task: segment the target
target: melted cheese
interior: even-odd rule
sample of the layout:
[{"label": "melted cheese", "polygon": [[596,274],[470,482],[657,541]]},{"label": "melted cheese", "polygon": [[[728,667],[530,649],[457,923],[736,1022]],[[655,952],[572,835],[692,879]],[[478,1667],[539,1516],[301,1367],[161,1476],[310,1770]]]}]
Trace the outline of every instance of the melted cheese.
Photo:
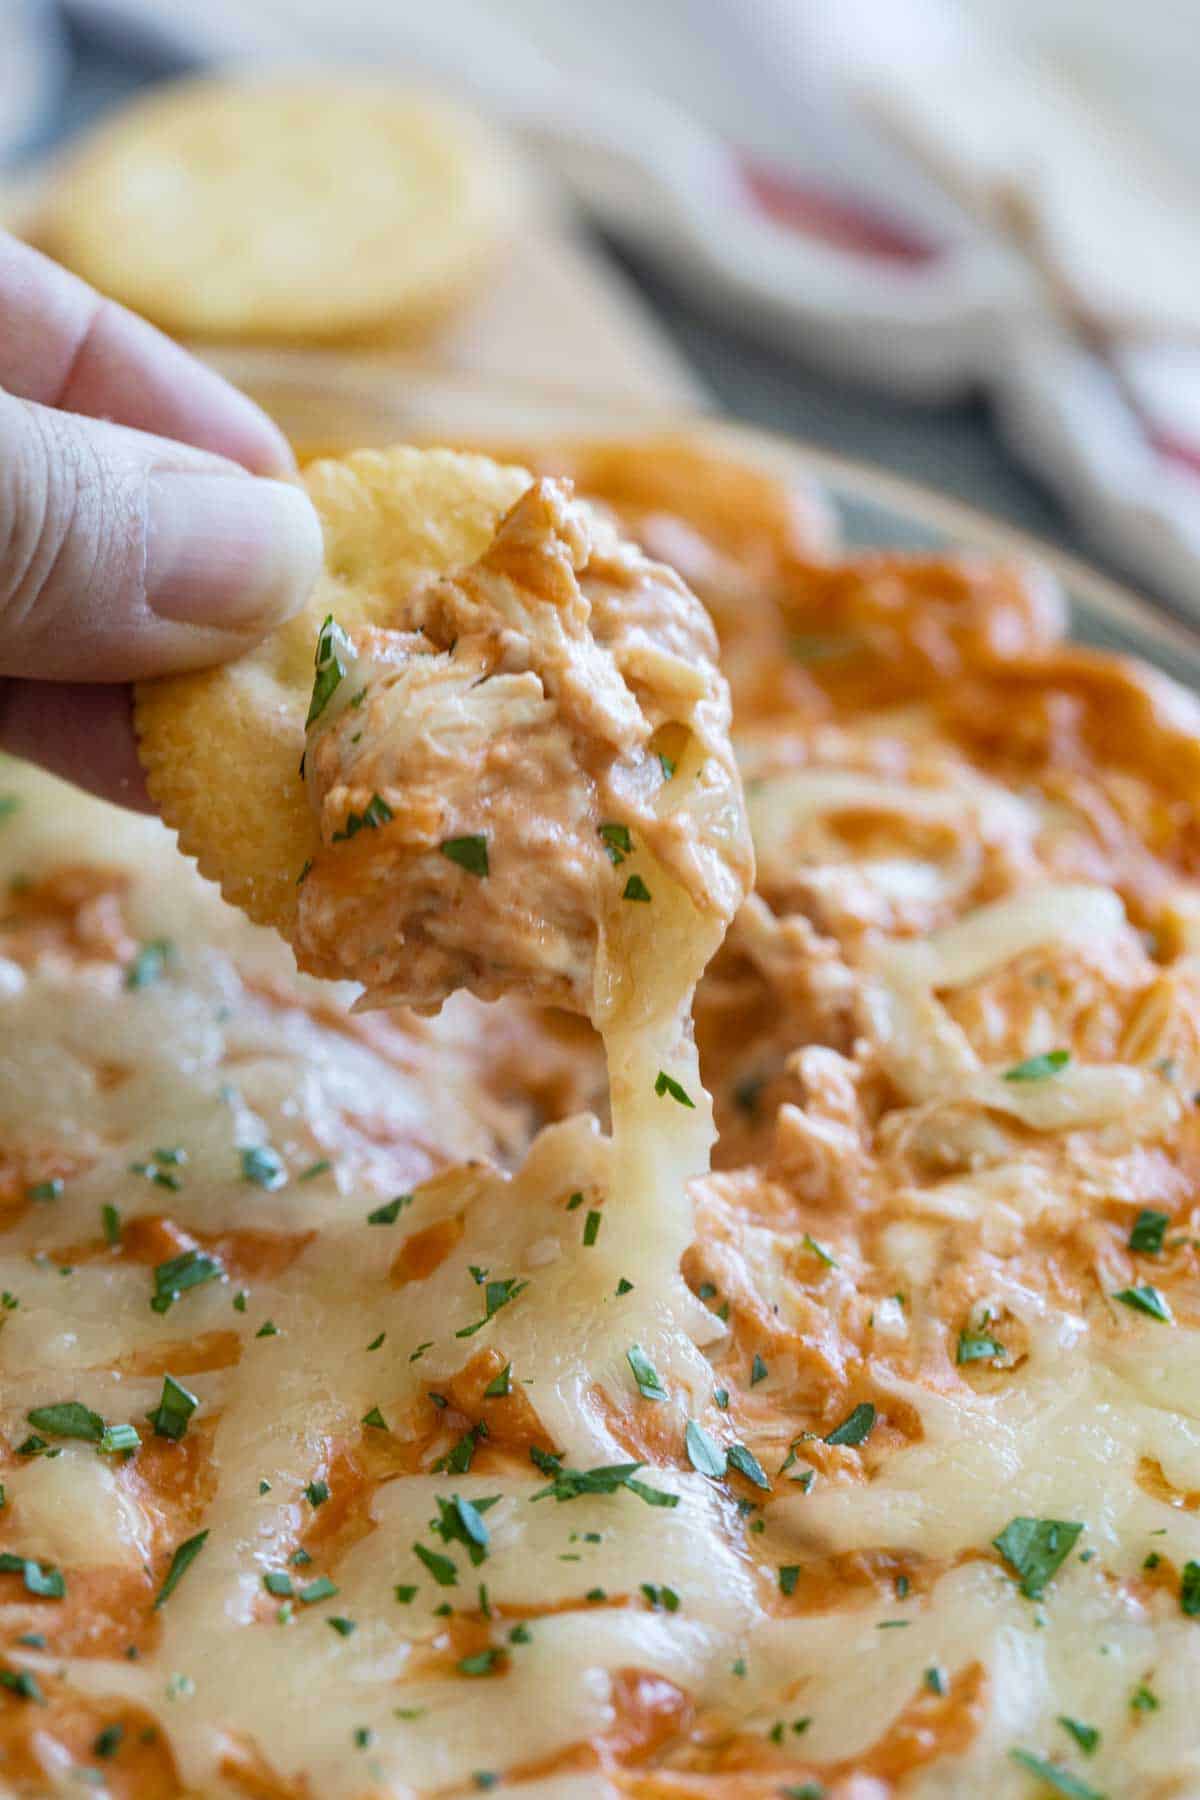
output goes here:
[{"label": "melted cheese", "polygon": [[[150,824],[118,818],[32,775],[0,775],[20,804],[0,822],[2,876],[21,877],[0,918],[0,1292],[2,1551],[62,1569],[63,1600],[30,1594],[20,1570],[0,1572],[5,1667],[35,1673],[48,1705],[0,1690],[0,1790],[74,1793],[84,1767],[119,1797],[152,1791],[132,1764],[136,1732],[107,1760],[92,1745],[117,1714],[157,1727],[162,1796],[451,1800],[493,1774],[527,1800],[759,1800],[813,1783],[832,1800],[1038,1795],[1014,1749],[1049,1760],[1098,1793],[1175,1800],[1200,1791],[1200,1625],[1180,1604],[1185,1566],[1200,1561],[1200,1130],[1191,802],[1168,785],[1191,740],[1122,738],[1094,751],[1088,681],[1108,713],[1114,688],[971,618],[972,582],[883,561],[823,569],[739,520],[737,699],[759,740],[747,752],[763,880],[697,991],[701,1066],[716,1098],[719,1169],[705,1172],[714,1123],[678,1002],[715,947],[683,904],[621,910],[597,964],[612,1086],[612,1133],[576,1109],[595,1072],[592,1047],[461,996],[438,1020],[349,1016],[353,995],[299,978],[279,945],[231,916]],[[56,1457],[21,1455],[30,1410],[70,1400],[142,1434],[127,1463],[69,1439]],[[1030,1599],[992,1541],[1018,1516],[1079,1525],[1071,1552]],[[774,623],[802,596],[820,630],[882,647],[784,670]],[[627,1486],[558,1500],[530,1448],[576,1471],[632,1462],[657,1505]],[[188,1244],[226,1271],[153,1312],[154,1270]],[[455,1495],[485,1506],[486,1558],[431,1528]],[[151,1432],[165,1370],[199,1402],[180,1444]],[[690,1420],[765,1472],[708,1478]],[[337,1585],[284,1617],[263,1576]],[[204,1530],[205,1544],[162,1608],[152,1606],[175,1549]],[[1017,589],[979,574],[1010,628],[1032,618]],[[668,1398],[639,1395],[627,1353],[637,1345]],[[1130,1243],[1144,1212],[1167,1214],[1160,1250]],[[1016,1065],[1054,1049],[1070,1056],[1035,1079],[1008,1079]],[[139,948],[162,939],[172,953],[129,986]],[[682,1083],[695,1108],[653,1091],[659,1068]],[[1064,1715],[1101,1734],[1091,1756],[1061,1726]],[[451,1561],[454,1585],[441,1586],[414,1546]],[[106,1243],[103,1206],[119,1209],[122,1242]],[[1157,1294],[1164,1320],[1119,1297]]]}]

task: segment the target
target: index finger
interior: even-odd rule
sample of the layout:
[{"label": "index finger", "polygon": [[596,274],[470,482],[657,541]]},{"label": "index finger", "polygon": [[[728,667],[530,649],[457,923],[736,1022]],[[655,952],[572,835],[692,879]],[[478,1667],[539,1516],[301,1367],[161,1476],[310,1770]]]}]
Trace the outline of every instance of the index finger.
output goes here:
[{"label": "index finger", "polygon": [[294,459],[284,436],[256,405],[151,325],[99,294],[48,258],[5,233],[0,233],[0,386],[19,397],[57,408],[105,419],[212,451],[260,474],[276,475],[294,470]]}]

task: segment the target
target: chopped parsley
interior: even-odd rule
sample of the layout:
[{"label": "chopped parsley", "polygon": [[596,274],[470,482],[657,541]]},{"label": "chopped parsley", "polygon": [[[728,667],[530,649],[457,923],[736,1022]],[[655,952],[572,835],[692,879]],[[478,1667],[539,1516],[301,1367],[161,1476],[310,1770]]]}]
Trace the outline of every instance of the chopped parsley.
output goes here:
[{"label": "chopped parsley", "polygon": [[372,1352],[378,1350],[384,1342],[386,1337],[386,1332],[380,1332],[366,1347],[367,1352]]},{"label": "chopped parsley", "polygon": [[277,1598],[291,1598],[294,1592],[292,1578],[285,1570],[272,1570],[263,1574],[263,1585],[268,1593]]},{"label": "chopped parsley", "polygon": [[367,1215],[367,1223],[376,1226],[390,1225],[396,1222],[401,1212],[411,1204],[414,1197],[411,1193],[397,1195],[388,1202],[375,1209]]},{"label": "chopped parsley", "polygon": [[93,1742],[92,1751],[95,1756],[101,1759],[110,1759],[115,1755],[124,1737],[124,1726],[119,1722],[115,1722],[101,1729]]},{"label": "chopped parsley", "polygon": [[726,1453],[729,1467],[741,1474],[759,1489],[770,1490],[771,1483],[760,1463],[744,1445],[734,1443],[728,1446]]},{"label": "chopped parsley", "polygon": [[103,1454],[128,1454],[140,1448],[140,1438],[136,1428],[130,1423],[119,1423],[111,1425],[106,1425],[98,1446],[98,1451]]},{"label": "chopped parsley", "polygon": [[1159,1710],[1161,1704],[1156,1695],[1144,1684],[1140,1684],[1133,1692],[1130,1698],[1130,1708],[1137,1712],[1151,1712]]},{"label": "chopped parsley", "polygon": [[685,1447],[692,1466],[701,1474],[716,1479],[724,1478],[728,1459],[726,1450],[696,1421],[689,1419],[685,1432]]},{"label": "chopped parsley", "polygon": [[353,646],[343,630],[331,615],[327,615],[318,634],[314,657],[314,681],[305,726],[306,731],[321,716],[337,688],[348,672],[348,666],[354,655]]},{"label": "chopped parsley", "polygon": [[258,1339],[268,1338],[278,1335],[278,1329],[272,1321],[268,1319],[260,1326],[255,1335]]},{"label": "chopped parsley", "polygon": [[584,1247],[592,1247],[596,1243],[602,1221],[602,1214],[597,1210],[590,1210],[586,1215],[582,1240]]},{"label": "chopped parsley", "polygon": [[507,1362],[502,1369],[487,1385],[483,1391],[483,1398],[490,1398],[507,1397],[511,1392],[511,1376],[512,1366],[511,1362]]},{"label": "chopped parsley", "polygon": [[58,1569],[48,1565],[43,1565],[34,1559],[8,1552],[0,1553],[0,1573],[14,1573],[22,1575],[26,1591],[39,1598],[62,1599],[66,1591],[64,1576]]},{"label": "chopped parsley", "polygon": [[500,1309],[511,1302],[528,1286],[527,1282],[514,1277],[487,1281],[485,1288],[485,1315],[483,1319],[456,1331],[455,1336],[460,1339],[472,1336],[484,1327]]},{"label": "chopped parsley", "polygon": [[634,1284],[624,1277],[620,1277],[615,1291],[616,1297],[621,1297],[633,1290]]},{"label": "chopped parsley", "polygon": [[752,1364],[749,1381],[749,1385],[753,1387],[768,1377],[769,1371],[761,1355],[755,1353]]},{"label": "chopped parsley", "polygon": [[163,1375],[162,1380],[162,1396],[153,1412],[146,1415],[160,1438],[170,1438],[177,1445],[187,1429],[187,1423],[200,1404],[200,1400],[172,1375]]},{"label": "chopped parsley", "polygon": [[398,1603],[407,1605],[412,1603],[418,1591],[417,1585],[399,1584],[394,1587],[394,1597]]},{"label": "chopped parsley", "polygon": [[1173,1322],[1173,1316],[1166,1300],[1155,1287],[1149,1284],[1142,1284],[1115,1292],[1111,1297],[1131,1308],[1161,1322]]},{"label": "chopped parsley", "polygon": [[651,892],[646,886],[640,875],[634,873],[629,876],[622,894],[622,898],[628,901],[649,903],[652,898]]},{"label": "chopped parsley", "polygon": [[1188,1617],[1200,1617],[1200,1562],[1189,1560],[1184,1566],[1181,1574],[1180,1603],[1182,1612]]},{"label": "chopped parsley", "polygon": [[37,1431],[46,1433],[51,1436],[89,1441],[99,1443],[105,1432],[104,1420],[99,1415],[79,1402],[69,1401],[31,1409],[26,1415],[27,1420]]},{"label": "chopped parsley", "polygon": [[1021,1594],[1030,1599],[1040,1599],[1047,1585],[1071,1551],[1084,1528],[1082,1523],[1018,1516],[991,1542],[1019,1578]]},{"label": "chopped parsley", "polygon": [[323,1158],[313,1163],[300,1173],[297,1178],[300,1182],[312,1180],[330,1171],[332,1167],[331,1160]]},{"label": "chopped parsley", "polygon": [[676,771],[677,763],[662,752],[657,752],[656,754],[662,770],[664,781],[672,779]]},{"label": "chopped parsley", "polygon": [[831,1253],[812,1237],[809,1233],[805,1232],[802,1240],[803,1246],[813,1254],[828,1267],[839,1267],[838,1263]]},{"label": "chopped parsley", "polygon": [[541,1471],[551,1478],[548,1485],[529,1497],[534,1501],[550,1496],[557,1502],[566,1502],[585,1494],[613,1494],[624,1487],[650,1505],[672,1508],[678,1505],[678,1496],[653,1487],[637,1479],[637,1473],[644,1465],[640,1462],[602,1466],[589,1470],[575,1470],[563,1466],[560,1458],[530,1446],[530,1458]]},{"label": "chopped parsley", "polygon": [[448,1502],[437,1496],[438,1518],[431,1522],[431,1528],[447,1543],[458,1542],[465,1546],[473,1566],[477,1566],[488,1558],[489,1532],[482,1515],[498,1502],[499,1496],[484,1497],[475,1503],[454,1494]]},{"label": "chopped parsley", "polygon": [[325,1622],[342,1637],[347,1638],[353,1634],[357,1627],[355,1621],[342,1616],[330,1616]]},{"label": "chopped parsley", "polygon": [[1057,1049],[1027,1058],[1005,1071],[1003,1079],[1010,1082],[1036,1082],[1045,1080],[1061,1072],[1070,1063],[1070,1051]]},{"label": "chopped parsley", "polygon": [[634,1343],[627,1351],[626,1356],[639,1392],[645,1398],[652,1401],[666,1401],[669,1397],[654,1367],[640,1346]]},{"label": "chopped parsley", "polygon": [[25,1190],[25,1198],[32,1202],[48,1202],[58,1199],[63,1192],[64,1184],[62,1178],[51,1178],[27,1186]]},{"label": "chopped parsley", "polygon": [[640,1590],[645,1598],[650,1609],[654,1611],[665,1611],[673,1613],[679,1611],[680,1601],[677,1592],[668,1586],[648,1583],[640,1583]]},{"label": "chopped parsley", "polygon": [[22,1698],[44,1706],[46,1702],[35,1675],[29,1670],[14,1671],[7,1669],[0,1669],[0,1686]]},{"label": "chopped parsley", "polygon": [[332,834],[332,842],[345,841],[354,838],[362,829],[377,829],[392,820],[393,814],[389,804],[376,792],[361,814],[357,814],[352,811],[348,812],[344,829]]},{"label": "chopped parsley", "polygon": [[443,856],[478,878],[487,878],[489,873],[488,838],[484,835],[470,835],[444,840],[439,847]]},{"label": "chopped parsley", "polygon": [[1086,1755],[1092,1755],[1100,1742],[1101,1733],[1097,1728],[1083,1723],[1067,1715],[1057,1715],[1057,1722],[1075,1741]]},{"label": "chopped parsley", "polygon": [[1161,1251],[1165,1231],[1169,1222],[1169,1215],[1153,1209],[1142,1209],[1133,1224],[1127,1245],[1132,1251],[1147,1254],[1155,1254]]},{"label": "chopped parsley", "polygon": [[659,1098],[668,1095],[678,1103],[688,1108],[694,1109],[695,1104],[682,1086],[664,1071],[660,1070],[657,1075],[654,1086],[655,1093]]},{"label": "chopped parsley", "polygon": [[311,1506],[315,1509],[327,1502],[330,1497],[330,1490],[328,1484],[323,1480],[314,1480],[305,1487],[304,1492]]},{"label": "chopped parsley", "polygon": [[1006,1347],[987,1334],[964,1331],[959,1334],[956,1356],[956,1362],[959,1366],[978,1361],[1007,1356]]},{"label": "chopped parsley", "polygon": [[182,1578],[201,1551],[209,1534],[206,1528],[181,1544],[175,1549],[165,1578],[153,1603],[154,1610],[160,1609],[170,1597]]},{"label": "chopped parsley", "polygon": [[156,983],[163,975],[172,950],[170,942],[164,939],[150,941],[140,947],[125,971],[124,986],[128,991],[138,991]]},{"label": "chopped parsley", "polygon": [[944,1671],[936,1665],[932,1665],[925,1670],[923,1678],[923,1686],[930,1692],[939,1697],[945,1696],[947,1687]]},{"label": "chopped parsley", "polygon": [[604,843],[606,852],[614,866],[619,866],[632,851],[633,847],[630,832],[625,825],[617,823],[602,823],[598,828],[599,835]]},{"label": "chopped parsley", "polygon": [[1068,1800],[1106,1800],[1103,1795],[1061,1767],[1025,1749],[1016,1748],[1009,1751],[1011,1759],[1060,1795],[1066,1796]]},{"label": "chopped parsley", "polygon": [[110,1203],[105,1203],[100,1208],[102,1230],[106,1242],[111,1246],[119,1245],[121,1241],[121,1221],[118,1209]]},{"label": "chopped parsley", "polygon": [[870,1403],[859,1403],[851,1412],[844,1421],[825,1437],[824,1441],[829,1445],[856,1446],[861,1445],[869,1435],[876,1422],[876,1408]]},{"label": "chopped parsley", "polygon": [[790,1596],[795,1592],[801,1570],[799,1565],[785,1565],[778,1568],[778,1581],[780,1589],[783,1595]]},{"label": "chopped parsley", "polygon": [[467,1677],[484,1677],[495,1673],[505,1654],[500,1649],[492,1647],[460,1659],[456,1665],[459,1672]]},{"label": "chopped parsley", "polygon": [[183,1293],[211,1281],[224,1278],[224,1269],[217,1259],[196,1249],[189,1249],[178,1256],[156,1266],[154,1273],[154,1294],[150,1302],[152,1310],[164,1315]]},{"label": "chopped parsley", "polygon": [[457,1569],[450,1557],[429,1549],[424,1545],[418,1542],[412,1545],[413,1552],[424,1565],[437,1584],[442,1587],[452,1587],[457,1585]]},{"label": "chopped parsley", "polygon": [[268,1146],[243,1147],[239,1150],[242,1179],[267,1190],[276,1190],[287,1183],[287,1172],[283,1161],[273,1149]]},{"label": "chopped parsley", "polygon": [[327,1576],[321,1575],[303,1587],[297,1590],[296,1597],[303,1605],[308,1606],[336,1596],[339,1590],[336,1584]]},{"label": "chopped parsley", "polygon": [[372,1407],[360,1422],[366,1427],[386,1431],[390,1430],[378,1406]]}]

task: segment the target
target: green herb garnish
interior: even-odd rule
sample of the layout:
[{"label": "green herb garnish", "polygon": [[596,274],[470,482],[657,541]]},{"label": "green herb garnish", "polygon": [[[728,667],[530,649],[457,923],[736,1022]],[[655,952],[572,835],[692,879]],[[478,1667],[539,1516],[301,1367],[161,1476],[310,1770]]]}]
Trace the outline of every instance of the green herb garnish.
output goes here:
[{"label": "green herb garnish", "polygon": [[439,846],[441,854],[477,878],[486,878],[489,874],[488,840],[486,835],[468,835],[445,840]]},{"label": "green herb garnish", "polygon": [[1070,1063],[1070,1051],[1057,1049],[1029,1057],[1005,1071],[1003,1079],[1010,1082],[1036,1082],[1045,1080],[1061,1072]]},{"label": "green herb garnish", "polygon": [[1065,1560],[1084,1529],[1082,1523],[1018,1516],[991,1542],[1020,1579],[1020,1591],[1027,1598],[1040,1599],[1047,1584]]}]

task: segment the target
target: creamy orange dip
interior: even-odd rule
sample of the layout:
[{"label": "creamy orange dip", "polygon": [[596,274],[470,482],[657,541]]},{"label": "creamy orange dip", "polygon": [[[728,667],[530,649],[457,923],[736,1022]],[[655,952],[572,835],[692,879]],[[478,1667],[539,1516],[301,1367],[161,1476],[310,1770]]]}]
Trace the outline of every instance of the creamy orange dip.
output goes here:
[{"label": "creamy orange dip", "polygon": [[[491,1789],[527,1800],[876,1800],[1193,1795],[1200,1766],[1200,1251],[1200,723],[1193,703],[1137,665],[1062,645],[1058,598],[1042,579],[984,561],[836,556],[818,508],[774,476],[671,443],[557,449],[477,569],[406,600],[396,629],[337,649],[346,667],[310,735],[306,772],[324,846],[301,889],[310,950],[388,999],[520,986],[607,1025],[615,1133],[597,1127],[606,1074],[588,1024],[518,999],[455,994],[438,1017],[350,1010],[355,990],[297,977],[283,946],[226,910],[153,825],[118,818],[36,777],[0,770],[0,1058],[0,1792],[293,1800],[454,1800]],[[759,875],[713,955],[740,883],[720,685],[704,615],[654,556],[674,561],[717,623]],[[695,994],[697,1069],[655,1090],[694,1051],[684,1026],[655,1012],[655,956],[678,995],[712,956]],[[374,870],[388,928],[375,937],[357,897]],[[441,847],[486,836],[486,879]],[[458,722],[453,763],[412,717]],[[670,907],[622,899],[631,872]],[[339,838],[379,795],[391,816]],[[617,971],[610,1012],[597,1002],[596,967]],[[597,827],[629,830],[617,864]],[[715,1097],[713,1170],[702,1081]]]}]

